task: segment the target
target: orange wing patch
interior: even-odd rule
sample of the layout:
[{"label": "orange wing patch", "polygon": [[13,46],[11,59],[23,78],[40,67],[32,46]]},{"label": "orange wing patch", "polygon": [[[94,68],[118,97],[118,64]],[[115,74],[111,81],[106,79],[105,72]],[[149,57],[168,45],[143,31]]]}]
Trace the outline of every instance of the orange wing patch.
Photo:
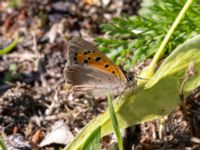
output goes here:
[{"label": "orange wing patch", "polygon": [[126,78],[123,72],[114,64],[104,55],[103,55],[97,51],[78,50],[77,51],[74,56],[74,61],[79,64],[86,64],[88,65],[99,69],[113,74],[117,76],[119,80],[126,80]]}]

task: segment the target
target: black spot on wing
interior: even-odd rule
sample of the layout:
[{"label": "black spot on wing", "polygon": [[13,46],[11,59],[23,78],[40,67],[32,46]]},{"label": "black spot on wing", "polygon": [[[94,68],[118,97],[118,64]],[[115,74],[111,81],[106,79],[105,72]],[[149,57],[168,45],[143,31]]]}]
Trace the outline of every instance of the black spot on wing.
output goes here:
[{"label": "black spot on wing", "polygon": [[83,63],[87,64],[88,62],[88,60],[83,60]]},{"label": "black spot on wing", "polygon": [[96,56],[95,61],[97,61],[97,62],[101,60],[101,57],[97,57]]},{"label": "black spot on wing", "polygon": [[103,67],[108,68],[110,66],[107,64]]},{"label": "black spot on wing", "polygon": [[86,55],[92,52],[90,51],[84,51],[83,54]]}]

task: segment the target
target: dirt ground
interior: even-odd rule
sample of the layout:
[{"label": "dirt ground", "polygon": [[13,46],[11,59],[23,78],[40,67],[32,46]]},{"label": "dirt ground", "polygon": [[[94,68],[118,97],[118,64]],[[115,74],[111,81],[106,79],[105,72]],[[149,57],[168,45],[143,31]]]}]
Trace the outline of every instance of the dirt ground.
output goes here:
[{"label": "dirt ground", "polygon": [[[113,16],[119,16],[123,14],[131,15],[136,14],[141,4],[137,1],[128,0],[124,2],[111,0],[103,1],[94,0],[92,4],[90,0],[77,0],[55,1],[46,0],[42,1],[36,0],[23,0],[18,4],[12,4],[9,0],[0,2],[0,49],[7,46],[12,40],[16,33],[19,33],[20,37],[16,48],[9,53],[0,57],[0,130],[4,140],[9,150],[35,149],[48,150],[58,149],[58,147],[62,147],[73,139],[74,136],[93,118],[105,110],[107,103],[105,99],[93,99],[87,96],[75,98],[70,90],[71,86],[66,86],[64,79],[63,71],[66,60],[66,54],[67,40],[74,36],[80,36],[88,40],[91,40],[98,36],[104,36],[100,29],[99,25],[110,21]],[[200,116],[199,101],[200,96],[199,89],[196,89],[187,99],[186,111],[179,108],[166,117],[162,123],[158,120],[138,125],[127,129],[127,133],[124,138],[125,150],[133,149],[137,150],[152,149],[178,149],[200,149]],[[111,136],[102,139],[102,148],[107,149],[114,144]],[[66,136],[62,141],[54,138],[59,136],[62,131]],[[62,127],[61,131],[57,130],[58,125]]]}]

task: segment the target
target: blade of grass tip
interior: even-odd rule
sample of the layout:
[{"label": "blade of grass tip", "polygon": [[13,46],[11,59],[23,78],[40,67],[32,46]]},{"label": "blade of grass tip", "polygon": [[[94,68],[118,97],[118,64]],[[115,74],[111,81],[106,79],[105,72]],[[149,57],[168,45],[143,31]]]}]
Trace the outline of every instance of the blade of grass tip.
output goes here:
[{"label": "blade of grass tip", "polygon": [[4,142],[2,137],[0,135],[0,149],[5,150],[7,150],[7,148]]},{"label": "blade of grass tip", "polygon": [[0,55],[3,55],[8,53],[9,52],[17,45],[18,41],[18,36],[16,36],[13,42],[9,45],[1,50],[0,51]]},{"label": "blade of grass tip", "polygon": [[108,92],[108,102],[109,112],[111,120],[115,134],[117,138],[119,150],[123,150],[123,143],[121,135],[120,130],[117,119],[114,109],[114,108],[112,103],[113,99],[110,93],[110,89]]},{"label": "blade of grass tip", "polygon": [[148,68],[154,72],[154,71],[156,64],[162,56],[164,54],[165,50],[166,49],[164,49],[168,42],[174,31],[189,8],[193,1],[194,0],[187,0],[187,1],[182,9],[176,18],[174,22],[166,35],[154,57],[151,63],[148,67]]}]

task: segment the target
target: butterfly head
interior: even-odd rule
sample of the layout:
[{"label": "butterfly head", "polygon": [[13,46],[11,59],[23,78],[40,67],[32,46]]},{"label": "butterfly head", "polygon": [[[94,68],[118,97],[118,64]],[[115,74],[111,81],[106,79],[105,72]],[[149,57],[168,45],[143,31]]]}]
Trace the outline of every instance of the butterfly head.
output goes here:
[{"label": "butterfly head", "polygon": [[132,74],[134,73],[126,72],[125,75],[127,80],[130,87],[132,87],[136,86],[136,79],[134,75]]}]

